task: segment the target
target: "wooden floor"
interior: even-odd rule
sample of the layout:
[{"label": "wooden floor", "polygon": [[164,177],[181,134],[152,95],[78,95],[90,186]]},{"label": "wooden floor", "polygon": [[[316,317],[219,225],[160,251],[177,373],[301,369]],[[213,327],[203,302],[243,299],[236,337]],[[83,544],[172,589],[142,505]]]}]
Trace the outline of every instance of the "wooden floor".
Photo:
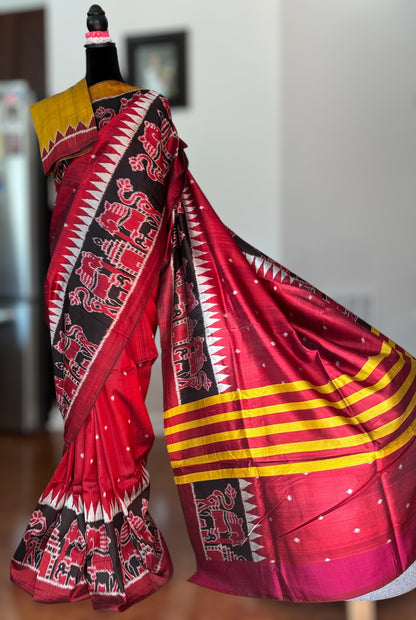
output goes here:
[{"label": "wooden floor", "polygon": [[[34,604],[29,595],[9,582],[9,564],[10,558],[24,531],[29,516],[60,457],[63,441],[59,434],[44,433],[29,437],[0,435],[0,469],[1,473],[0,490],[1,503],[0,520],[0,620],[86,620],[97,617],[143,620],[343,620],[347,617],[344,603],[318,604],[297,604],[241,598],[221,594],[190,584],[186,580],[193,572],[194,562],[168,462],[163,439],[158,439],[153,449],[149,465],[151,473],[151,512],[163,533],[168,544],[175,568],[175,574],[172,580],[155,594],[126,611],[122,615],[110,612],[94,612],[88,600],[73,604],[51,605]],[[416,591],[399,598],[380,602],[377,605],[377,620],[416,620]],[[364,610],[356,620],[365,620]]]}]

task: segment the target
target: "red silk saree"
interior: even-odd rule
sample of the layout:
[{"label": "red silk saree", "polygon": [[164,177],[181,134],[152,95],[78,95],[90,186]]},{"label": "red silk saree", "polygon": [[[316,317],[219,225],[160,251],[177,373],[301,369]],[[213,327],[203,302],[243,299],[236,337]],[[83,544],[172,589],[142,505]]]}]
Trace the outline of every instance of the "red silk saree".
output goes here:
[{"label": "red silk saree", "polygon": [[[194,583],[229,593],[299,602],[344,600],[367,595],[396,583],[394,595],[404,591],[399,579],[416,561],[416,508],[415,443],[416,367],[414,357],[306,282],[237,237],[222,224],[188,170],[184,147],[173,126],[167,101],[155,93],[106,83],[90,94],[82,81],[68,109],[81,122],[63,119],[53,141],[40,140],[45,173],[55,173],[59,190],[51,228],[52,257],[45,288],[58,402],[65,421],[65,451],[61,463],[42,496],[12,562],[12,579],[40,601],[74,600],[90,596],[95,607],[121,610],[158,589],[171,575],[171,561],[162,537],[148,512],[149,481],[145,463],[154,438],[144,403],[151,365],[156,355],[153,337],[157,322],[161,336],[166,442],[197,565]],[[39,137],[49,131],[36,125]]]}]

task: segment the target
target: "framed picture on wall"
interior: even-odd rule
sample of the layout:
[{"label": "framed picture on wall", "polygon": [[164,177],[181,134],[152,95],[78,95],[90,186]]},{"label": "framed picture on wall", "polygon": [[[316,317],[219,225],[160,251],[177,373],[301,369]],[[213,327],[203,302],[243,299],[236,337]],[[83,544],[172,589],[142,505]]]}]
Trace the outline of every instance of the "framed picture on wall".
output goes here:
[{"label": "framed picture on wall", "polygon": [[154,90],[167,97],[172,106],[187,106],[186,40],[186,31],[170,33],[131,37],[127,38],[127,50],[129,81],[137,87]]}]

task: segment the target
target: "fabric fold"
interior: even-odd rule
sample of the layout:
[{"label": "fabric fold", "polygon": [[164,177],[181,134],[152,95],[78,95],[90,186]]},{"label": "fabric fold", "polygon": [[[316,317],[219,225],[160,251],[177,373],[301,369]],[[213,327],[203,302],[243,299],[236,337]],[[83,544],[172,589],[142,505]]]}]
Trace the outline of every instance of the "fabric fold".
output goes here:
[{"label": "fabric fold", "polygon": [[[149,475],[145,465],[154,437],[144,402],[150,376],[151,360],[137,363],[129,357],[135,348],[133,335],[131,344],[125,349],[106,382],[89,417],[66,452],[53,477],[42,495],[13,561],[12,568],[12,579],[33,594],[34,600],[42,602],[59,602],[77,600],[89,596],[95,609],[121,610],[153,592],[170,578],[172,568],[170,558],[161,534],[149,514]],[[114,449],[114,436],[118,437],[118,448]]]}]

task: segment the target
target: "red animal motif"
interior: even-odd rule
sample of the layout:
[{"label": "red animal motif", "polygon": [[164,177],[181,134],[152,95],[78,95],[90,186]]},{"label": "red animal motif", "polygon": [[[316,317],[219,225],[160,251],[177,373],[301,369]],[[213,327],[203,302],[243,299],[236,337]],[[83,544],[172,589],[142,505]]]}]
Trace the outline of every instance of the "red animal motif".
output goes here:
[{"label": "red animal motif", "polygon": [[150,517],[147,511],[148,501],[143,499],[141,510],[142,516],[137,515],[130,511],[119,532],[116,530],[117,543],[118,543],[120,556],[122,559],[122,569],[126,579],[131,580],[138,578],[145,572],[158,572],[164,553],[164,549],[161,540],[159,532]]},{"label": "red animal motif", "polygon": [[26,548],[26,552],[23,560],[23,564],[32,564],[36,566],[38,565],[39,558],[41,557],[41,540],[46,531],[46,520],[41,510],[37,510],[32,513],[27,530],[26,531],[23,538]]},{"label": "red animal motif", "polygon": [[130,280],[127,276],[107,270],[104,262],[101,258],[90,252],[82,251],[81,265],[76,271],[83,285],[70,292],[69,297],[71,305],[77,305],[82,304],[85,309],[89,312],[103,312],[110,316],[115,316],[125,300]]},{"label": "red animal motif", "polygon": [[131,529],[135,534],[140,542],[141,553],[144,565],[151,572],[158,572],[164,553],[164,549],[162,543],[159,531],[148,513],[148,501],[145,497],[142,502],[141,513],[141,517],[130,511],[127,520]]},{"label": "red animal motif", "polygon": [[65,352],[66,356],[75,360],[80,352],[86,358],[91,359],[96,349],[96,346],[88,340],[81,326],[77,324],[72,325],[70,317],[66,312],[64,318],[65,332],[60,331],[60,340],[54,347],[61,353]]},{"label": "red animal motif", "polygon": [[65,313],[64,320],[64,331],[60,331],[58,337],[59,338],[54,347],[58,352],[64,355],[65,359],[65,366],[62,368],[63,374],[62,378],[56,378],[55,385],[58,403],[62,411],[65,411],[66,396],[70,399],[77,390],[79,382],[86,370],[90,361],[92,358],[96,349],[95,345],[87,339],[83,330],[78,324],[72,325],[69,315]]},{"label": "red animal motif", "polygon": [[[84,563],[85,565],[85,555],[86,545],[85,540],[79,529],[78,522],[74,520],[65,535],[59,555],[54,565],[54,571],[53,578],[63,585],[68,586],[71,582],[73,586],[82,578]],[[61,535],[58,539],[62,540]]]},{"label": "red animal motif", "polygon": [[229,483],[224,492],[216,489],[207,499],[198,499],[198,513],[204,542],[211,545],[226,544],[224,545],[238,546],[243,545],[246,540],[246,536],[243,529],[243,520],[234,512],[236,492]]},{"label": "red animal motif", "polygon": [[98,527],[87,524],[86,531],[86,541],[87,547],[85,577],[94,592],[111,592],[118,590],[118,585],[111,558],[110,549],[111,540],[107,534],[105,523],[103,523]]},{"label": "red animal motif", "polygon": [[[79,325],[69,325],[67,320],[66,320],[65,331],[59,331],[59,340],[53,347],[58,351],[64,354],[66,358],[70,363],[75,375],[78,375],[77,369],[85,369],[87,365],[87,360],[91,360],[96,347],[88,341],[82,329]],[[64,317],[68,320],[68,314]]]},{"label": "red animal motif", "polygon": [[160,128],[153,123],[145,120],[144,127],[144,133],[139,139],[142,143],[146,153],[141,153],[136,156],[129,158],[129,162],[133,171],[141,171],[146,170],[148,176],[154,181],[162,183],[173,159],[177,152],[179,140],[176,134],[172,131],[172,127],[168,120],[164,118]]},{"label": "red animal motif", "polygon": [[[123,202],[105,202],[104,211],[97,219],[97,223],[105,230],[109,232],[113,235],[122,234],[126,235],[134,244],[139,245],[144,236],[148,235],[148,230],[157,230],[160,223],[160,217],[151,204],[144,193],[140,192],[135,192],[128,198],[126,194],[132,191],[132,187],[129,179],[119,179],[117,183],[119,187],[118,193],[120,198]],[[136,205],[133,207],[128,205]]]},{"label": "red animal motif", "polygon": [[199,302],[193,292],[193,283],[189,283],[185,281],[185,275],[184,273],[185,267],[181,267],[175,275],[175,294],[176,294],[173,320],[182,319],[185,315],[189,315]]},{"label": "red animal motif", "polygon": [[111,542],[106,530],[105,524],[103,523],[99,526],[93,526],[87,523],[85,536],[86,538],[87,550],[88,554],[96,554],[104,556],[108,554]]},{"label": "red animal motif", "polygon": [[[209,390],[212,383],[206,374],[202,369],[207,359],[204,353],[203,348],[204,338],[200,337],[195,337],[189,342],[175,343],[173,358],[175,364],[178,380],[178,384],[180,389],[191,387],[199,390],[203,388]],[[188,325],[189,330],[189,321],[184,320],[182,325],[175,325],[174,333],[175,337],[179,328]]]}]

